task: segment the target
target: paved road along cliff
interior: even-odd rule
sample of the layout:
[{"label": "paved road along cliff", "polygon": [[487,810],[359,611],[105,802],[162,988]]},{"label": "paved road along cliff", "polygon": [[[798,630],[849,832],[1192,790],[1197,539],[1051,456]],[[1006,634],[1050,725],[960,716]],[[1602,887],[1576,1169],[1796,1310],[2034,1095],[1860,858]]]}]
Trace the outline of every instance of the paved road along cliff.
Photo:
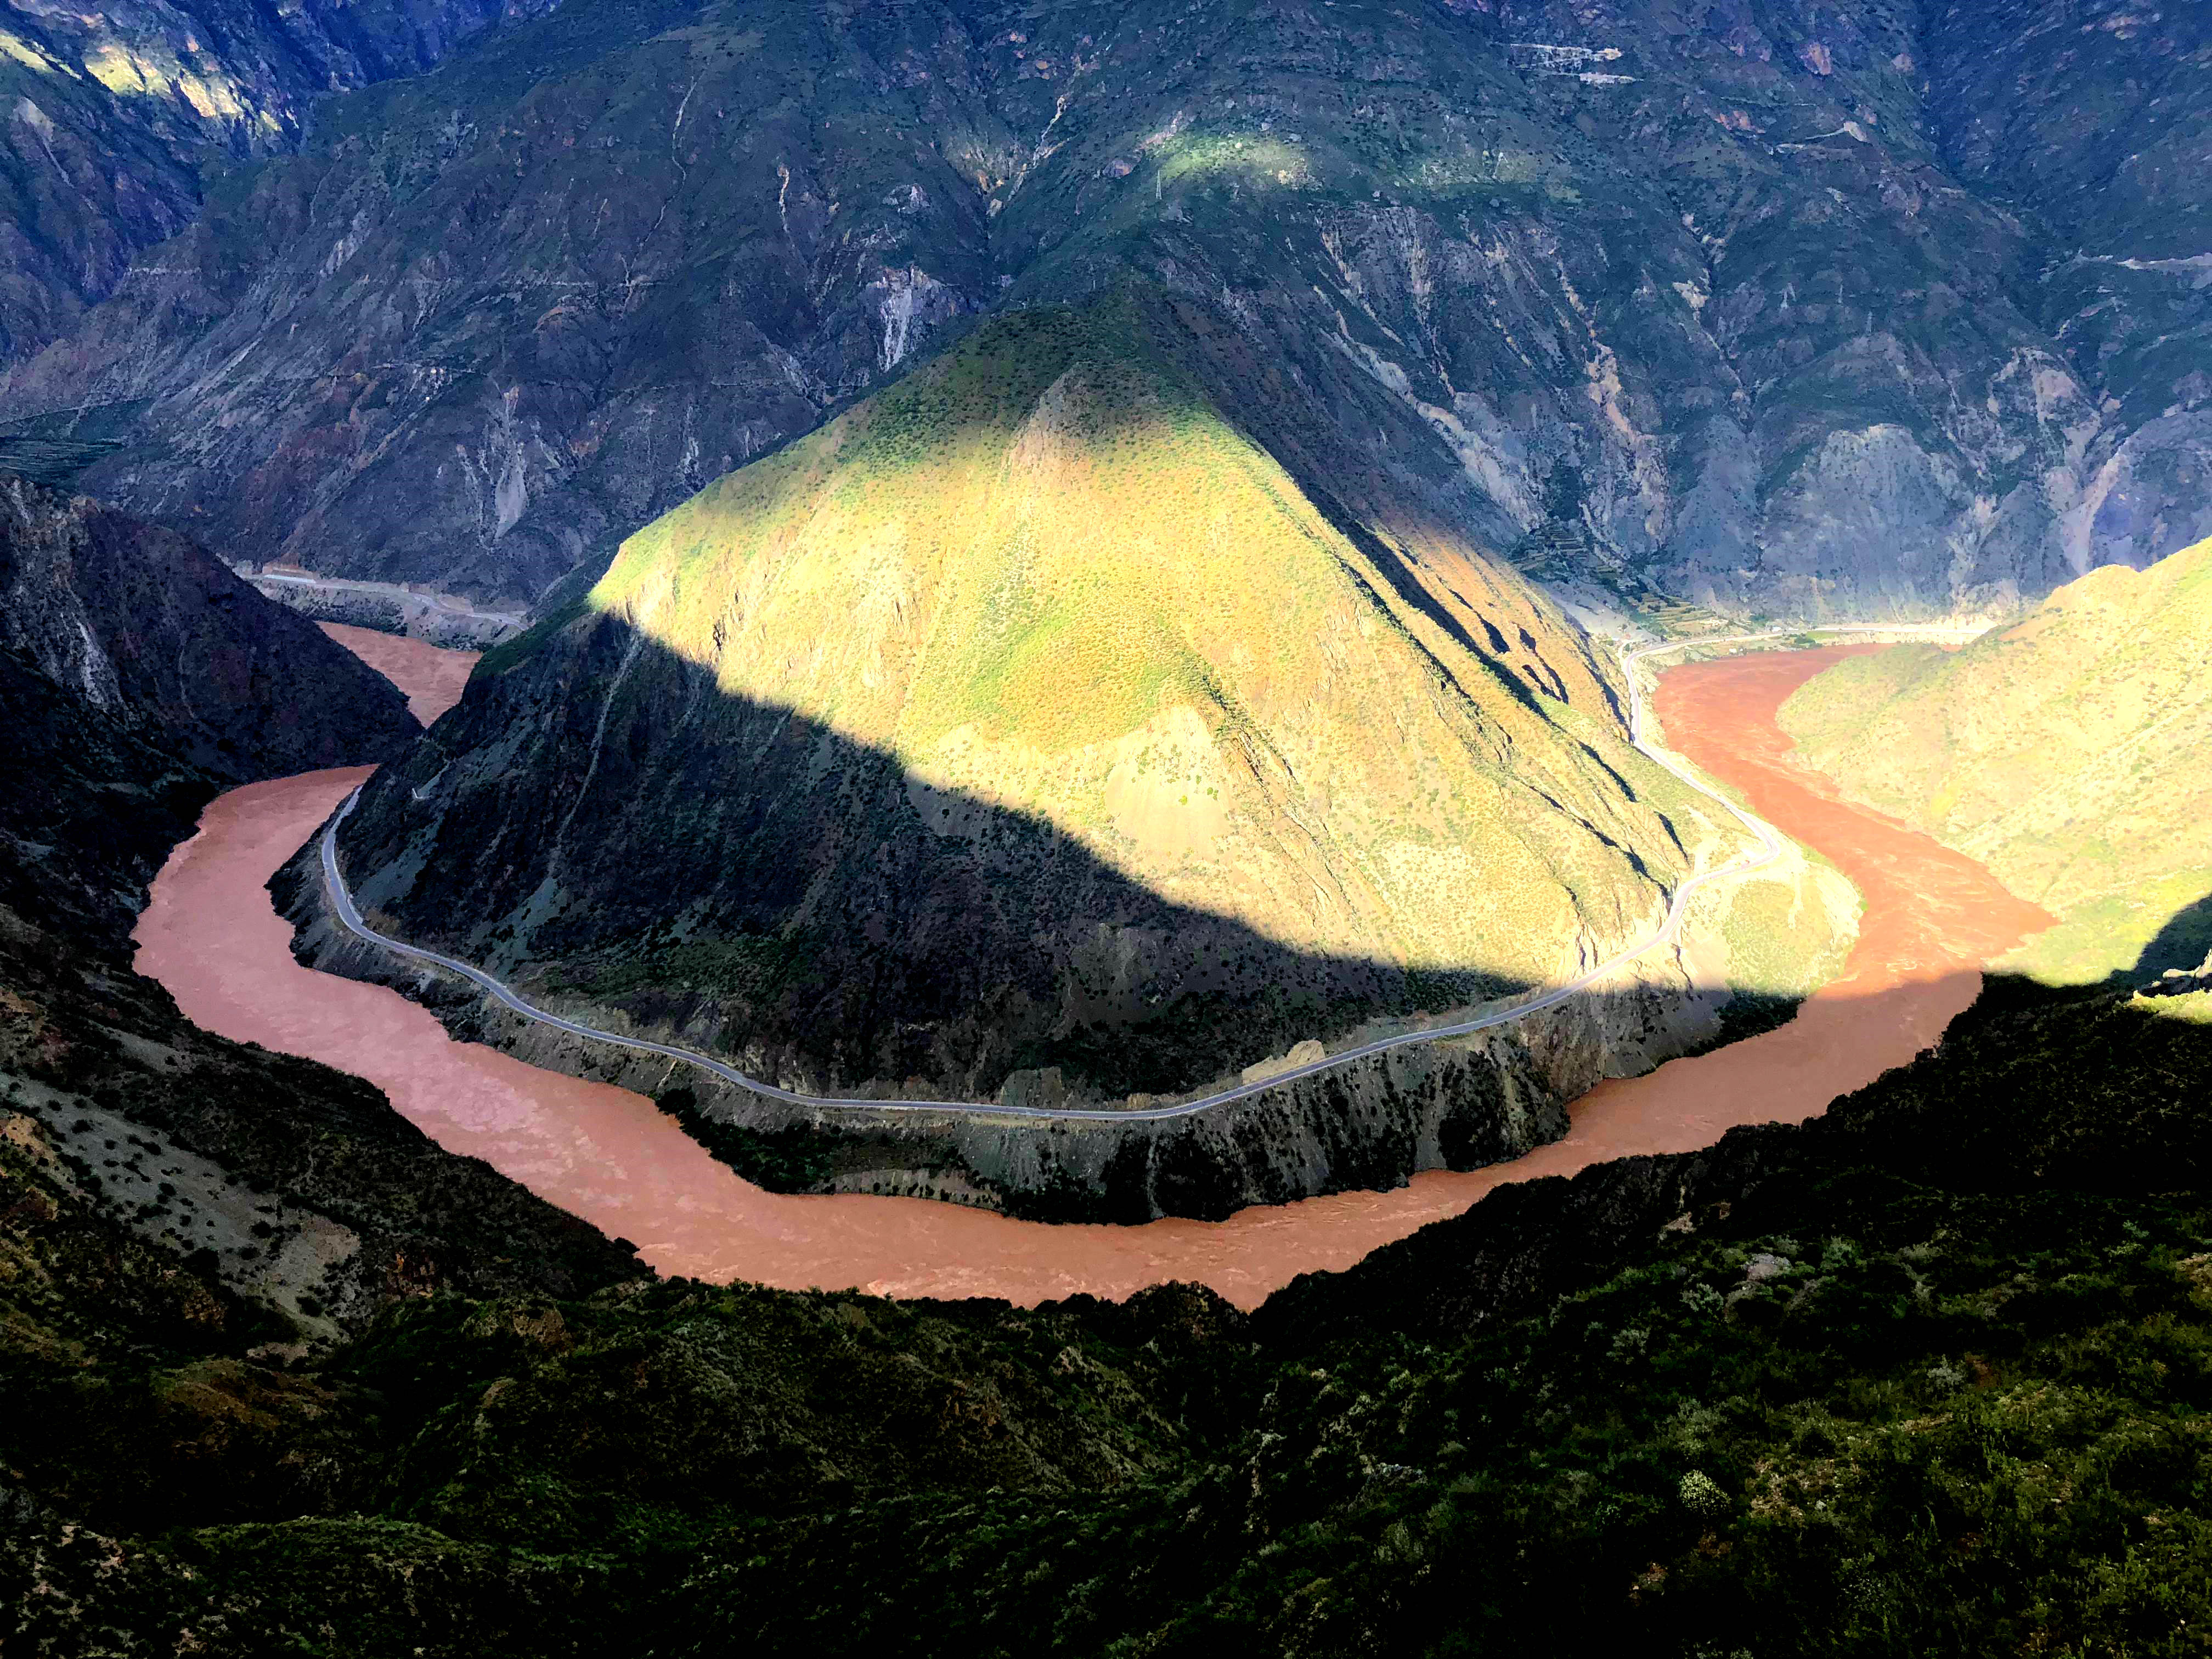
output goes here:
[{"label": "paved road along cliff", "polygon": [[[402,941],[370,927],[361,914],[343,874],[337,843],[341,827],[358,801],[356,787],[319,838],[322,878],[337,919],[348,932],[390,952],[459,974],[512,1012],[570,1035],[677,1060],[757,1094],[787,1103],[854,1111],[1056,1121],[1158,1121],[1211,1111],[1388,1051],[1465,1036],[1500,1026],[1564,1003],[1599,985],[1650,953],[1678,943],[1692,904],[1701,891],[1770,866],[1784,854],[1784,844],[1771,827],[1713,790],[1651,740],[1637,667],[1641,662],[1681,650],[1688,641],[1622,651],[1621,665],[1630,684],[1632,741],[1647,757],[1735,817],[1754,838],[1751,852],[1686,881],[1674,891],[1661,924],[1652,933],[1574,979],[1463,1020],[1440,1024],[1343,1048],[1315,1060],[1275,1071],[1266,1078],[1151,1108],[1039,1108],[1000,1103],[823,1097],[799,1093],[754,1077],[696,1050],[597,1028],[538,1007],[507,984],[471,963]],[[1704,643],[1736,645],[1782,636],[1779,632],[1735,636]],[[1913,629],[1845,628],[1836,632],[1944,632],[1940,627]]]},{"label": "paved road along cliff", "polygon": [[1707,1143],[1735,1123],[1805,1115],[1924,1047],[1973,994],[1975,965],[2040,921],[1976,867],[1930,842],[1831,799],[1790,760],[1771,716],[1788,692],[1837,653],[1832,650],[1740,658],[1670,671],[1662,681],[1658,708],[1674,746],[1743,793],[1755,810],[1830,857],[1868,893],[1868,915],[1846,975],[1778,1031],[1596,1091],[1577,1105],[1567,1139],[1512,1164],[1466,1175],[1430,1175],[1395,1193],[1346,1193],[1206,1223],[1170,1220],[1133,1228],[1040,1225],[909,1199],[771,1196],[741,1182],[638,1095],[543,1072],[481,1047],[453,1042],[431,1015],[385,988],[311,973],[290,958],[288,927],[269,906],[260,884],[366,775],[358,769],[308,775],[225,795],[165,869],[139,930],[141,969],[162,981],[202,1025],[356,1071],[386,1089],[398,1108],[452,1149],[477,1155],[640,1248],[664,1272],[791,1285],[856,1285],[891,1294],[995,1295],[1025,1303],[1083,1290],[1114,1297],[1165,1279],[1200,1279],[1247,1306],[1301,1271],[1339,1267],[1435,1218],[1456,1212],[1501,1182],[1565,1172],[1625,1152],[1679,1150]]}]

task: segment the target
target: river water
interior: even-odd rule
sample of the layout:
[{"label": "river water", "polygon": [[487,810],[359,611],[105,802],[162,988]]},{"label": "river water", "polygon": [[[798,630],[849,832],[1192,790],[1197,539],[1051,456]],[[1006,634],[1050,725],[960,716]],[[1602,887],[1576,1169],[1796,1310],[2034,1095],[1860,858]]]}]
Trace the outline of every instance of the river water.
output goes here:
[{"label": "river water", "polygon": [[[1169,1279],[1202,1282],[1248,1309],[1302,1272],[1338,1268],[1431,1220],[1459,1212],[1500,1182],[1571,1172],[1622,1154],[1694,1150],[1736,1124],[1804,1118],[1928,1046],[1977,994],[1979,965],[2050,919],[2011,896],[1981,867],[1912,831],[1832,798],[1818,776],[1794,765],[1773,714],[1796,684],[1856,647],[1735,658],[1667,671],[1656,704],[1671,745],[1739,788],[1759,812],[1838,865],[1865,896],[1861,934],[1843,975],[1779,1030],[1637,1079],[1605,1084],[1574,1106],[1568,1136],[1514,1163],[1468,1174],[1431,1173],[1395,1192],[1343,1194],[1243,1212],[1219,1224],[1171,1219],[1134,1227],[1043,1225],[916,1199],[771,1195],[738,1179],[641,1095],[533,1068],[495,1049],[453,1042],[432,1016],[393,992],[301,968],[263,885],[368,769],[324,771],[233,790],[216,800],[158,877],[137,933],[138,969],[165,984],[189,1018],[221,1035],[313,1059],[370,1079],[411,1121],[453,1152],[477,1157],[609,1232],[631,1241],[664,1273],[913,1296],[994,1296],[1027,1304],[1083,1291],[1113,1298]],[[456,700],[471,657],[384,635],[329,629],[409,692],[426,720]]]},{"label": "river water", "polygon": [[406,693],[412,713],[426,726],[459,702],[479,653],[438,649],[415,640],[352,625],[325,623],[318,624],[327,635],[346,647]]}]

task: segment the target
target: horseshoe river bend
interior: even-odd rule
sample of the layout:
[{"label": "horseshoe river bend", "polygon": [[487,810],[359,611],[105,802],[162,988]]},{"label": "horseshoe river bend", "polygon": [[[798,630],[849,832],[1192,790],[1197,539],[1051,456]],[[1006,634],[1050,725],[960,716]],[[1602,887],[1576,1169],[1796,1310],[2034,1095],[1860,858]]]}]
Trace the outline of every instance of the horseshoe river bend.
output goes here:
[{"label": "horseshoe river bend", "polygon": [[[404,1115],[451,1151],[480,1158],[549,1200],[637,1244],[641,1258],[665,1274],[904,1296],[998,1297],[1024,1305],[1083,1291],[1114,1298],[1168,1279],[1202,1282],[1247,1309],[1303,1272],[1345,1267],[1374,1249],[1468,1206],[1495,1187],[1627,1155],[1695,1150],[1738,1124],[1804,1119],[1929,1045],[1978,993],[1981,965],[2049,920],[1969,860],[1835,795],[1820,775],[1795,763],[1774,715],[1791,690],[1841,656],[1874,646],[1736,655],[1668,669],[1660,678],[1656,707],[1670,746],[1738,791],[1752,810],[1841,869],[1863,896],[1860,933],[1842,973],[1775,1030],[1596,1089],[1573,1104],[1570,1133],[1520,1159],[1468,1173],[1431,1172],[1394,1191],[1345,1193],[1240,1212],[1220,1223],[1168,1219],[1136,1226],[1044,1224],[915,1198],[775,1195],[744,1182],[640,1094],[532,1067],[495,1049],[452,1040],[434,1017],[390,989],[317,973],[298,964],[264,884],[364,776],[368,768],[315,772],[238,788],[215,800],[157,878],[137,931],[137,969],[164,984],[188,1018],[222,1036],[310,1058],[369,1079]],[[459,698],[472,655],[336,626],[328,630],[401,686],[426,724]]]}]

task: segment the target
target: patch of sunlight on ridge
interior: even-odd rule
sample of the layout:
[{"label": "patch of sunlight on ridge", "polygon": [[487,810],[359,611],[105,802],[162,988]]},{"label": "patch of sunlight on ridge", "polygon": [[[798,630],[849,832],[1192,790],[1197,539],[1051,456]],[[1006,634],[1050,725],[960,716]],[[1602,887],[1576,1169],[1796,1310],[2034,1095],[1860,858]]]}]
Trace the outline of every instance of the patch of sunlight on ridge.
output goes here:
[{"label": "patch of sunlight on ridge", "polygon": [[1249,183],[1268,183],[1295,189],[1313,188],[1316,173],[1306,146],[1271,134],[1249,131],[1186,131],[1175,135],[1157,146],[1158,181],[1167,185],[1201,183],[1229,175]]},{"label": "patch of sunlight on ridge", "polygon": [[2157,1016],[2201,1024],[2212,1024],[2212,991],[2198,991],[2179,995],[2154,996],[2138,995],[2131,999],[2131,1006]]},{"label": "patch of sunlight on ridge", "polygon": [[68,65],[46,55],[35,46],[5,30],[0,30],[0,52],[26,67],[41,74],[76,76],[76,71]]},{"label": "patch of sunlight on ridge", "polygon": [[1663,865],[1669,851],[1613,775],[1656,773],[1626,744],[1510,695],[1433,618],[1402,601],[1281,471],[1153,349],[1131,311],[1024,313],[987,325],[942,358],[780,452],[728,475],[629,539],[588,602],[713,673],[725,693],[793,712],[897,760],[922,821],[942,837],[988,836],[996,811],[1032,815],[1164,898],[1236,920],[1285,945],[1541,982],[1566,975],[1588,957],[1591,934],[1621,939],[1656,920],[1660,893],[1620,850],[1633,842]]},{"label": "patch of sunlight on ridge", "polygon": [[270,112],[252,108],[236,81],[219,70],[191,68],[172,58],[165,63],[111,38],[101,40],[87,51],[82,62],[85,72],[116,95],[178,99],[204,120],[253,120],[267,131],[277,131],[279,124]]},{"label": "patch of sunlight on ridge", "polygon": [[2203,671],[2203,641],[2212,636],[2212,540],[2172,553],[2143,570],[2104,566],[2061,587],[2020,621],[1990,629],[1954,653],[1913,644],[1839,664],[1812,679],[1784,703],[1779,719],[1810,760],[1856,795],[1984,864],[2010,890],[2058,917],[1997,964],[2052,984],[2094,983],[2130,968],[2171,918],[2212,896],[2212,682]]},{"label": "patch of sunlight on ridge", "polygon": [[1393,187],[1407,192],[1447,196],[1519,187],[1540,188],[1550,200],[1570,205],[1581,202],[1582,194],[1573,183],[1571,168],[1537,151],[1504,148],[1493,149],[1468,147],[1455,154],[1427,156],[1395,173]]}]

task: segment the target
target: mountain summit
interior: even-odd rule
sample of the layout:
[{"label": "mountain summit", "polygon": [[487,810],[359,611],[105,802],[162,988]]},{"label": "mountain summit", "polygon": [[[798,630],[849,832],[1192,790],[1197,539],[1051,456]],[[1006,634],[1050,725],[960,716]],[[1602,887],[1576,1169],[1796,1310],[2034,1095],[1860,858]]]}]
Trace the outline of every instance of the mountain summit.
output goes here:
[{"label": "mountain summit", "polygon": [[994,1090],[1011,1067],[1062,1063],[1109,1090],[1185,1088],[1282,1040],[1334,1033],[1377,1011],[1449,1006],[1568,975],[1656,925],[1665,886],[1721,831],[1625,739],[1618,676],[1522,582],[1463,547],[1408,544],[1326,512],[1180,368],[1173,307],[1131,295],[1005,318],[814,434],[722,480],[632,538],[586,601],[492,659],[428,747],[372,784],[341,842],[359,896],[413,937],[605,998],[657,987],[633,1016],[713,1035],[816,1087],[919,1079],[950,1091]]}]

